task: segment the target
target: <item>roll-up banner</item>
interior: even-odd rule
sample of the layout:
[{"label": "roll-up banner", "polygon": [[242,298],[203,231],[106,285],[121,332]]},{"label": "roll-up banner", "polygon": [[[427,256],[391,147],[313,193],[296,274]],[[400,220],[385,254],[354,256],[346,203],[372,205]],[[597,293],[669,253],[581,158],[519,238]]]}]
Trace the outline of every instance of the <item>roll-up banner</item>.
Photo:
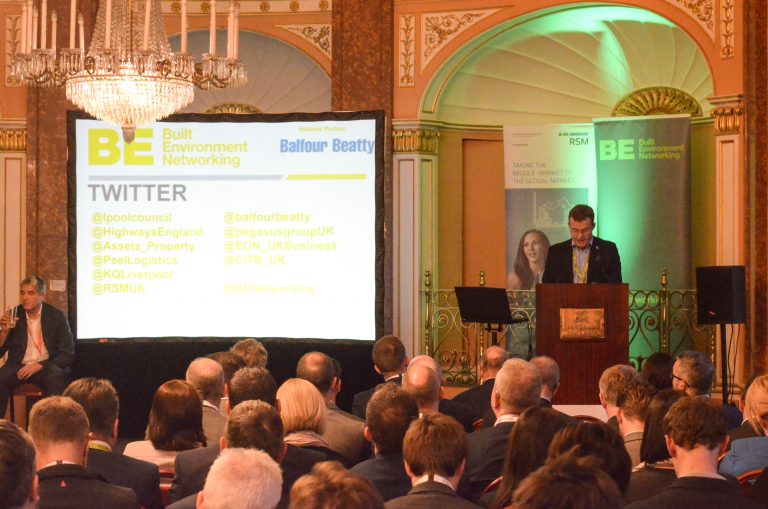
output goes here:
[{"label": "roll-up banner", "polygon": [[668,269],[670,288],[690,288],[690,117],[686,115],[612,118],[594,120],[596,148],[597,187],[601,198],[596,213],[601,236],[616,243],[620,253],[624,281],[629,283],[631,289],[643,290],[659,288],[661,269]]}]

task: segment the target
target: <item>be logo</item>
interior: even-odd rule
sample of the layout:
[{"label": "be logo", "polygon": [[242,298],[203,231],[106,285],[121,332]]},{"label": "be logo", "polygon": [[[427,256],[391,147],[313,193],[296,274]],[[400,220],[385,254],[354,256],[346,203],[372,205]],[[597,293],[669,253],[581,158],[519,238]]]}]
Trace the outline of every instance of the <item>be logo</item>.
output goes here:
[{"label": "be logo", "polygon": [[108,129],[88,129],[88,160],[91,166],[114,165],[120,162],[121,158],[126,166],[154,165],[154,158],[151,153],[152,147],[151,141],[139,141],[140,139],[153,139],[153,130],[148,128],[135,130],[135,140],[129,144],[124,142],[116,130]]},{"label": "be logo", "polygon": [[635,139],[619,139],[617,140],[600,140],[598,146],[600,160],[635,160]]}]

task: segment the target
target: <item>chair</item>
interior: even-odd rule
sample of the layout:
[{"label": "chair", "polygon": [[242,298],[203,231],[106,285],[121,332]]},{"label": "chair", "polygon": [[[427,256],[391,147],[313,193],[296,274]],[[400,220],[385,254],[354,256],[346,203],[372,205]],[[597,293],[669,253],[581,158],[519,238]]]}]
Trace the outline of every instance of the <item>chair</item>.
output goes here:
[{"label": "chair", "polygon": [[500,476],[494,480],[489,483],[483,490],[481,494],[481,496],[486,494],[487,493],[496,490],[498,490],[500,485],[503,480],[503,476]]},{"label": "chair", "polygon": [[171,487],[174,476],[174,470],[161,469],[159,470],[160,478],[160,487],[161,501],[163,508],[170,504],[170,495]]},{"label": "chair", "polygon": [[14,389],[10,394],[9,400],[10,408],[10,421],[16,423],[15,412],[14,397],[24,397],[24,411],[26,416],[28,407],[26,402],[27,398],[34,397],[40,398],[44,396],[44,391],[38,386],[31,383],[23,383]]},{"label": "chair", "polygon": [[753,490],[755,480],[759,479],[764,470],[760,469],[758,470],[753,470],[742,474],[737,477],[737,480],[741,486],[741,492],[743,497],[749,498]]},{"label": "chair", "polygon": [[473,430],[476,431],[483,428],[484,423],[484,419],[481,417],[473,422]]},{"label": "chair", "polygon": [[590,415],[575,415],[574,414],[573,419],[584,422],[605,422],[598,418]]}]

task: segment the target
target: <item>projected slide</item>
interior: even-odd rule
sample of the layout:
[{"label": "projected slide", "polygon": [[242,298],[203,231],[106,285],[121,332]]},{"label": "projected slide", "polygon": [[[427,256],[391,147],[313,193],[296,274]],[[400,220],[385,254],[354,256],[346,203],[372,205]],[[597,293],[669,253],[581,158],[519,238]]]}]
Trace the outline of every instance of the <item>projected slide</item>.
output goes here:
[{"label": "projected slide", "polygon": [[278,337],[373,340],[376,332],[376,119],[342,120],[310,120],[273,122],[161,122],[137,130],[134,143],[125,145],[119,129],[94,120],[75,119],[76,151],[69,165],[75,167],[76,219],[76,301],[78,338],[231,337]]}]

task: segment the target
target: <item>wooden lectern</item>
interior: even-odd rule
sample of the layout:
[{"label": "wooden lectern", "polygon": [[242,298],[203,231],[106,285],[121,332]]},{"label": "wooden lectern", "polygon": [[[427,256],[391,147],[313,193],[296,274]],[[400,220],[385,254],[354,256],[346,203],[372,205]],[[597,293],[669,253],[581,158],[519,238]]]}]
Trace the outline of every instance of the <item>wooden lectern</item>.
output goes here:
[{"label": "wooden lectern", "polygon": [[539,284],[536,288],[536,354],[551,356],[560,365],[561,381],[555,400],[556,404],[598,404],[598,381],[604,369],[613,365],[629,363],[629,317],[628,284]]}]

